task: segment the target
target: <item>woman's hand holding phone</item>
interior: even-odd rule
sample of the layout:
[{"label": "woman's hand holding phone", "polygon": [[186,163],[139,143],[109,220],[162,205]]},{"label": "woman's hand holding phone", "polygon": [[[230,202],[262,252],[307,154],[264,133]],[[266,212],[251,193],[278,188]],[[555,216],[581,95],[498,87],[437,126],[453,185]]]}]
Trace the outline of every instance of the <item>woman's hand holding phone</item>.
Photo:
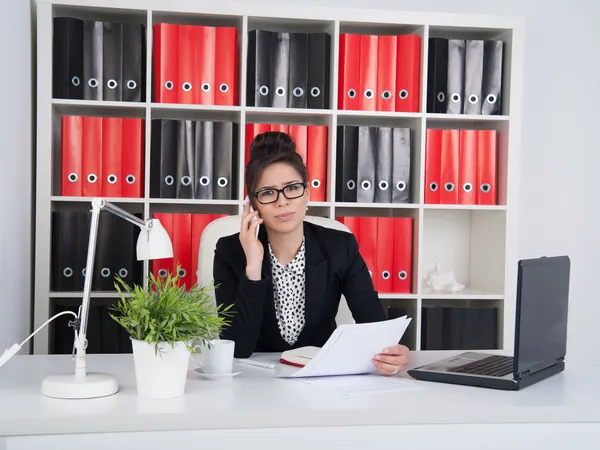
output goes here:
[{"label": "woman's hand holding phone", "polygon": [[260,280],[261,276],[262,263],[264,255],[264,249],[262,244],[257,238],[257,234],[258,226],[262,223],[262,219],[258,218],[258,213],[252,209],[250,202],[247,202],[244,206],[242,217],[240,235],[240,241],[246,256],[246,276],[251,280]]}]

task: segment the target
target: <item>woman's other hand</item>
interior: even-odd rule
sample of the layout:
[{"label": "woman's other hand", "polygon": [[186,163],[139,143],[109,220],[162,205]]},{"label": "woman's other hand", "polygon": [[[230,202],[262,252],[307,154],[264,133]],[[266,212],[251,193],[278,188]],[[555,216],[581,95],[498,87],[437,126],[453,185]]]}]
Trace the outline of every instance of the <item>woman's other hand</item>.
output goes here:
[{"label": "woman's other hand", "polygon": [[378,371],[386,375],[394,375],[403,370],[409,361],[409,350],[405,345],[396,345],[385,348],[382,352],[374,356],[373,360],[372,360]]}]

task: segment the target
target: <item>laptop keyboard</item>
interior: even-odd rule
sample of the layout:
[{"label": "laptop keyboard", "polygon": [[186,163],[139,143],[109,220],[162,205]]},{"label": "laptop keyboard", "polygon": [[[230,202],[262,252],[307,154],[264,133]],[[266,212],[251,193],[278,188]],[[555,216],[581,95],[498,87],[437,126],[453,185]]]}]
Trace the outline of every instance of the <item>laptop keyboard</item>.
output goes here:
[{"label": "laptop keyboard", "polygon": [[493,355],[480,360],[471,362],[448,370],[448,372],[482,375],[501,377],[513,372],[513,357],[497,355]]}]

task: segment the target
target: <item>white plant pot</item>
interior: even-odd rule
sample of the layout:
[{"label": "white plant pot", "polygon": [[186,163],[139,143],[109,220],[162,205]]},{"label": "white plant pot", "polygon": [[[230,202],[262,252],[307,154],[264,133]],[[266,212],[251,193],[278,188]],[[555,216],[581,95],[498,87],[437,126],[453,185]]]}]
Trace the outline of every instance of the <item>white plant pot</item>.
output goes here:
[{"label": "white plant pot", "polygon": [[190,353],[184,342],[176,342],[173,347],[168,343],[158,343],[159,352],[155,353],[155,344],[151,344],[131,338],[132,344],[138,396],[146,398],[172,398],[179,397],[184,394],[190,357]]}]

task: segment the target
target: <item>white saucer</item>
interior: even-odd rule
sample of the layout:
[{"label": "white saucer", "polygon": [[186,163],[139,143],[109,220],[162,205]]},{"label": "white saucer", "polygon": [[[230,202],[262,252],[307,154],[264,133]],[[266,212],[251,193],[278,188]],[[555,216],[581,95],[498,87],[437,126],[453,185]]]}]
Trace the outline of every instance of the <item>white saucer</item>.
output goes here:
[{"label": "white saucer", "polygon": [[197,368],[193,370],[203,378],[212,380],[223,379],[232,378],[242,373],[240,371],[224,374],[206,374],[199,368]]}]

